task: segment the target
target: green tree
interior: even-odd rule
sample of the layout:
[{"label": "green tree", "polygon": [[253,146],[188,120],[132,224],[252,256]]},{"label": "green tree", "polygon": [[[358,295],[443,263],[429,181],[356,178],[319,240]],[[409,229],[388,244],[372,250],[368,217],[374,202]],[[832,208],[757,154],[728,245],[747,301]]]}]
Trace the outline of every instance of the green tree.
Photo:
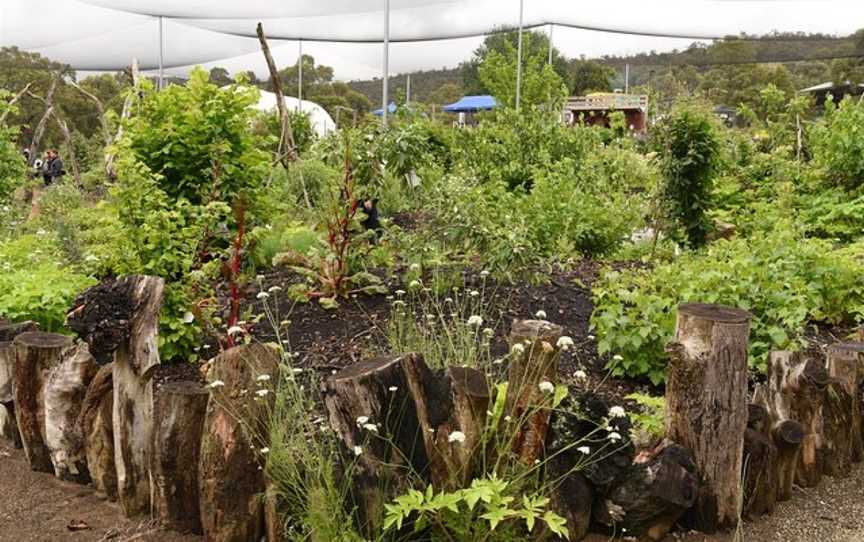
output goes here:
[{"label": "green tree", "polygon": [[444,105],[452,103],[456,101],[463,96],[462,88],[458,83],[452,82],[443,84],[430,94],[426,102],[438,105]]},{"label": "green tree", "polygon": [[[19,185],[23,183],[25,176],[25,163],[17,143],[18,128],[8,124],[5,119],[0,125],[0,202],[4,202]],[[0,118],[6,118],[15,111],[14,106],[10,105],[10,94],[0,88]]]},{"label": "green tree", "polygon": [[232,84],[234,81],[227,69],[220,67],[215,67],[210,70],[209,75],[209,81],[214,84],[220,87],[226,86]]},{"label": "green tree", "polygon": [[[522,80],[521,96],[522,104],[529,105],[552,104],[553,109],[566,95],[567,89],[561,76],[547,62],[547,56],[533,42],[538,34],[528,32],[523,37]],[[517,47],[508,41],[504,43],[504,51],[495,50],[489,51],[479,69],[480,78],[484,85],[499,102],[507,107],[514,107],[516,103],[517,61]]]},{"label": "green tree", "polygon": [[599,62],[583,59],[573,60],[570,65],[570,72],[568,80],[568,85],[570,92],[574,95],[584,95],[591,92],[608,92],[612,90],[611,80],[615,74],[614,69]]},{"label": "green tree", "polygon": [[[480,67],[490,53],[495,52],[505,56],[516,50],[518,41],[518,31],[511,29],[499,29],[498,31],[487,36],[484,41],[474,52],[472,59],[460,65],[464,93],[469,95],[486,94],[493,94],[492,90],[485,84],[480,75]],[[541,32],[529,31],[523,31],[523,52],[524,58],[542,58],[548,61],[550,43],[547,35]],[[563,80],[567,80],[568,72],[567,59],[561,55],[559,51],[553,47],[552,52],[554,70]]]}]

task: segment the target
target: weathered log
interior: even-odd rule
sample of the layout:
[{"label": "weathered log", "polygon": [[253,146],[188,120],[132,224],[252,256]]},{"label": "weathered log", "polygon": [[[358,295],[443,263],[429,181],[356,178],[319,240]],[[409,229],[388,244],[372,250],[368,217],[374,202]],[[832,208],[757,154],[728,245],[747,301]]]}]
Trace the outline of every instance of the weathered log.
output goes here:
[{"label": "weathered log", "polygon": [[464,487],[472,479],[474,462],[480,445],[489,401],[489,389],[485,375],[476,369],[453,367],[433,373],[419,355],[410,354],[402,357],[402,365],[415,406],[431,471],[431,481],[435,488],[454,490]]},{"label": "weathered log", "polygon": [[[285,539],[283,523],[279,511],[279,501],[278,497],[272,488],[273,483],[269,480],[265,480],[266,493],[264,498],[265,532],[267,542],[281,542]],[[312,542],[316,542],[316,538],[312,538]]]},{"label": "weathered log", "polygon": [[836,379],[842,383],[846,392],[852,398],[850,447],[852,455],[851,460],[856,463],[864,460],[864,419],[862,419],[861,385],[864,380],[864,342],[848,342],[830,346],[827,355],[827,369],[830,378]]},{"label": "weathered log", "polygon": [[28,332],[19,335],[13,340],[16,350],[16,361],[14,369],[14,396],[16,420],[27,460],[32,470],[50,473],[54,472],[49,449],[45,441],[44,387],[50,371],[61,362],[63,351],[72,344],[72,340],[66,336],[52,333]]},{"label": "weathered log", "polygon": [[750,404],[748,408],[748,421],[744,444],[744,505],[743,512],[745,517],[755,517],[772,513],[777,499],[777,489],[779,482],[777,472],[777,464],[778,450],[772,439],[770,414],[765,406],[758,404]]},{"label": "weathered log", "polygon": [[823,399],[823,421],[821,433],[821,456],[820,460],[823,473],[836,478],[849,476],[852,469],[853,447],[853,433],[857,422],[854,418],[853,412],[857,403],[855,395],[851,395],[847,390],[846,383],[839,379],[830,378]]},{"label": "weathered log", "polygon": [[85,344],[80,345],[66,350],[60,363],[49,374],[44,390],[45,426],[46,443],[50,451],[55,475],[60,479],[82,483],[88,483],[90,479],[83,436],[78,423],[79,414],[90,382],[99,369]]},{"label": "weathered log", "polygon": [[[330,424],[345,445],[347,454],[355,454],[352,487],[354,501],[358,508],[361,532],[373,533],[380,527],[383,520],[384,504],[407,489],[407,472],[426,472],[429,464],[414,402],[410,394],[402,357],[392,356],[369,360],[347,367],[326,380],[324,386],[324,399]],[[372,430],[370,424],[374,424],[377,430]]]},{"label": "weathered log", "polygon": [[[538,408],[547,398],[539,387],[540,383],[546,381],[554,384],[558,379],[557,363],[560,353],[558,342],[563,332],[562,327],[543,320],[522,320],[513,322],[509,338],[511,350],[516,352],[510,364],[508,374],[508,388],[505,411],[520,427],[520,432],[514,439],[514,451],[525,464],[533,464],[542,454],[550,419],[550,409]],[[521,346],[522,354],[518,353]]]},{"label": "weathered log", "polygon": [[790,380],[794,380],[794,387],[790,389],[792,396],[792,418],[801,423],[804,433],[796,474],[796,483],[803,487],[814,487],[819,484],[823,470],[821,449],[823,444],[823,409],[825,394],[828,383],[828,374],[822,364],[815,359],[799,356],[800,362],[790,375]]},{"label": "weathered log", "polygon": [[126,279],[115,279],[105,281],[82,292],[73,302],[73,307],[66,316],[67,325],[77,333],[80,339],[88,344],[91,353],[99,364],[103,365],[111,362],[115,352],[120,346],[128,341],[131,330],[131,321],[136,308],[136,302],[132,299],[136,282]]},{"label": "weathered log", "polygon": [[200,383],[185,381],[165,384],[156,392],[154,402],[154,423],[151,462],[151,496],[152,516],[165,526],[181,532],[202,533],[199,497],[198,469],[204,421],[210,392]]},{"label": "weathered log", "polygon": [[130,332],[128,338],[120,344],[114,354],[113,373],[113,427],[115,462],[117,474],[118,500],[124,513],[129,517],[150,512],[149,457],[153,423],[153,391],[152,373],[160,363],[158,347],[158,320],[163,298],[164,280],[157,277],[137,275],[119,279],[129,285],[130,299],[135,309],[130,322]]},{"label": "weathered log", "polygon": [[15,354],[15,348],[12,342],[0,342],[0,437],[8,439],[16,449],[22,446],[15,416],[13,389]]},{"label": "weathered log", "polygon": [[26,322],[14,323],[0,323],[0,342],[11,342],[19,335],[26,332],[38,331],[38,324],[32,321],[24,321]]},{"label": "weathered log", "polygon": [[266,445],[266,413],[274,395],[261,389],[260,375],[277,375],[280,360],[278,351],[268,346],[253,343],[236,347],[222,353],[211,361],[207,376],[211,392],[205,416],[199,463],[199,500],[203,533],[209,542],[242,542],[261,539],[264,527],[264,507],[260,495],[265,489],[262,458],[258,448]]},{"label": "weathered log", "polygon": [[747,356],[751,314],[746,311],[726,306],[690,303],[679,305],[674,341],[668,344],[669,363],[666,390],[666,437],[693,451],[701,482],[697,502],[688,517],[692,526],[704,532],[735,527],[740,509],[744,434],[747,422]]},{"label": "weathered log", "polygon": [[566,520],[571,542],[579,541],[587,535],[592,519],[593,503],[595,499],[595,489],[585,474],[577,470],[572,470],[573,465],[566,457],[559,455],[551,458],[548,464],[549,473],[554,481],[552,485],[552,506],[555,511]]},{"label": "weathered log", "polygon": [[117,479],[114,455],[114,443],[112,418],[113,412],[113,363],[101,367],[92,380],[86,392],[79,416],[78,424],[84,441],[88,470],[95,488],[112,501],[117,499]]},{"label": "weathered log", "polygon": [[663,442],[653,454],[643,462],[634,464],[618,486],[605,499],[599,499],[595,506],[594,518],[600,524],[627,535],[655,541],[662,540],[684,513],[696,502],[699,491],[699,479],[692,452],[668,440]]}]

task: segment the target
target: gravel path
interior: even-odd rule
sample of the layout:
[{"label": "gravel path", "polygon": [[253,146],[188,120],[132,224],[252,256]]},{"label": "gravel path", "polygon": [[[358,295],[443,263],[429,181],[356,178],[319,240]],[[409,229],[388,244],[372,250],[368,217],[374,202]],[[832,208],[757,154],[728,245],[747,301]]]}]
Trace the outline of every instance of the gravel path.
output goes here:
[{"label": "gravel path", "polygon": [[[128,540],[139,542],[201,542],[203,538],[162,531],[143,520],[131,521],[123,518],[117,505],[104,501],[91,488],[60,481],[50,475],[30,471],[21,451],[10,448],[6,441],[0,440],[0,542],[124,542]],[[850,478],[835,480],[826,477],[818,488],[805,490],[797,489],[792,500],[779,504],[774,514],[744,524],[741,542],[864,542],[864,465],[858,465]],[[739,542],[731,535],[707,535],[696,533],[675,533],[666,538],[668,542]],[[90,528],[70,533],[67,526],[76,521],[82,521]],[[605,542],[609,538],[590,534],[585,542]]]}]

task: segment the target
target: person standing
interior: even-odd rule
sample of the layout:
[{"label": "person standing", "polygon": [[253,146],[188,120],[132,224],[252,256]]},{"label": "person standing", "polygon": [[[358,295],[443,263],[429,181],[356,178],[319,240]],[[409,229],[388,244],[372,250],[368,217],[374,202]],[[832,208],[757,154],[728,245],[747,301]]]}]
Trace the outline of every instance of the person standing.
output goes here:
[{"label": "person standing", "polygon": [[61,178],[65,173],[63,161],[55,149],[49,149],[46,153],[46,158],[43,164],[43,179],[45,183],[45,186],[49,186]]}]

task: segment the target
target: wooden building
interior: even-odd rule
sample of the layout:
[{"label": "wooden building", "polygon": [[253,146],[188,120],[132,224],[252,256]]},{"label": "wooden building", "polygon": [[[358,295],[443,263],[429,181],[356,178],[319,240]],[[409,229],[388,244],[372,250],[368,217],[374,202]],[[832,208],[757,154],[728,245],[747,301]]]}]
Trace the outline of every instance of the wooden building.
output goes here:
[{"label": "wooden building", "polygon": [[615,111],[622,111],[625,115],[627,126],[636,133],[643,133],[647,130],[648,96],[642,95],[615,93],[598,93],[585,96],[572,97],[568,99],[564,107],[564,120],[569,125],[582,124],[588,126],[599,126],[610,127],[611,121],[610,114]]}]

